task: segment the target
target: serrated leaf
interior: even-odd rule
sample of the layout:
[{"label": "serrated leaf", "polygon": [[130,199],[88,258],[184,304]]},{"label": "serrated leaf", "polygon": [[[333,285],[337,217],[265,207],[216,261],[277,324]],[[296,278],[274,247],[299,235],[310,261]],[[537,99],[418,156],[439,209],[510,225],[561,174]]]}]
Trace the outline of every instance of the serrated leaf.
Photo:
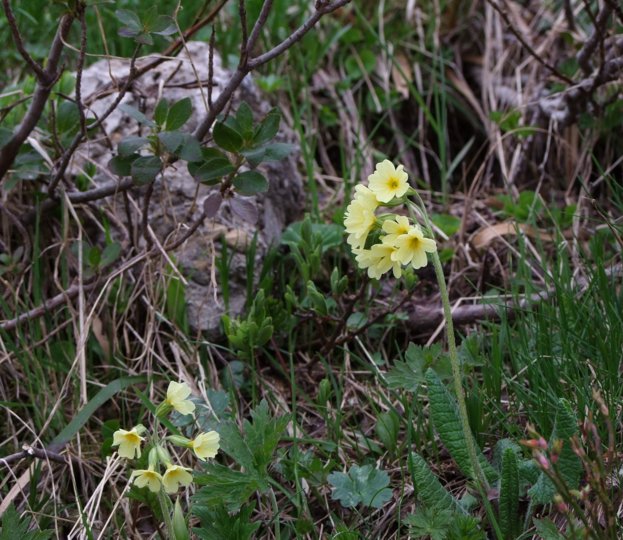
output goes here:
[{"label": "serrated leaf", "polygon": [[155,156],[142,156],[133,161],[131,168],[131,174],[133,181],[140,185],[152,182],[160,172],[162,168],[161,160]]},{"label": "serrated leaf", "polygon": [[255,195],[256,193],[265,192],[269,189],[268,180],[260,173],[258,171],[250,170],[251,171],[246,171],[239,174],[233,179],[233,185],[240,194],[245,195]]},{"label": "serrated leaf", "polygon": [[503,535],[506,540],[513,540],[519,536],[519,481],[518,462],[517,457],[513,448],[509,447],[503,452],[500,489],[499,514],[499,522]]},{"label": "serrated leaf", "polygon": [[138,154],[132,154],[128,156],[116,156],[111,159],[108,163],[108,167],[112,173],[121,176],[131,176],[131,171],[132,163],[140,157]]},{"label": "serrated leaf", "polygon": [[415,513],[406,517],[405,521],[409,526],[409,537],[414,539],[447,540],[447,532],[452,520],[456,517],[455,513],[449,510],[422,505],[417,508]]},{"label": "serrated leaf", "polygon": [[118,152],[121,157],[126,157],[130,156],[135,153],[150,141],[145,137],[133,136],[128,136],[121,140],[118,145]]},{"label": "serrated leaf", "polygon": [[273,143],[266,145],[252,148],[247,150],[243,150],[241,153],[247,160],[252,167],[255,167],[263,162],[280,161],[286,158],[295,149],[294,145],[286,143]]},{"label": "serrated leaf", "polygon": [[414,452],[410,454],[409,462],[418,500],[430,508],[434,508],[440,510],[457,510],[462,511],[460,504],[441,484],[436,476],[432,472],[423,458],[418,454]]},{"label": "serrated leaf", "polygon": [[15,507],[11,503],[5,511],[2,517],[2,525],[0,531],[0,540],[46,540],[52,537],[53,531],[46,530],[42,531],[29,531],[31,519],[27,518],[21,518]]},{"label": "serrated leaf", "polygon": [[191,98],[187,97],[178,101],[171,106],[168,112],[166,123],[166,131],[173,131],[182,127],[192,115],[192,103]]},{"label": "serrated leaf", "polygon": [[[462,472],[471,478],[473,475],[456,402],[433,369],[426,370],[426,379],[432,420],[436,430],[442,442],[453,458]],[[481,452],[477,449],[479,462],[485,476],[490,483],[498,480],[498,474]]]},{"label": "serrated leaf", "polygon": [[332,500],[338,500],[345,508],[352,508],[360,504],[375,508],[380,508],[393,496],[392,491],[388,488],[389,482],[389,477],[386,472],[367,465],[360,467],[356,465],[352,465],[348,473],[334,472],[328,475],[327,479],[332,487]]},{"label": "serrated leaf", "polygon": [[242,136],[234,129],[222,122],[216,122],[216,123],[213,129],[213,134],[214,142],[221,148],[227,151],[236,153],[242,148],[243,144]]},{"label": "serrated leaf", "polygon": [[[555,425],[549,440],[551,445],[555,440],[563,440],[563,446],[557,462],[558,469],[569,490],[578,488],[582,469],[582,465],[578,457],[573,451],[570,444],[570,440],[578,431],[578,421],[569,403],[565,399],[560,399],[556,410]],[[534,503],[539,504],[546,504],[551,502],[556,492],[556,488],[551,481],[545,474],[541,473],[536,483],[528,492]]]},{"label": "serrated leaf", "polygon": [[390,388],[401,388],[412,392],[416,392],[421,384],[426,380],[425,374],[427,369],[431,368],[444,380],[451,378],[451,367],[449,357],[445,354],[439,344],[435,344],[429,347],[424,347],[410,343],[405,354],[405,361],[397,360],[386,376],[386,380]]},{"label": "serrated leaf", "polygon": [[194,504],[209,507],[213,507],[223,503],[229,511],[237,511],[260,487],[256,477],[248,472],[240,472],[215,462],[205,463],[203,474],[194,474],[194,482],[205,487],[200,488],[192,499]]},{"label": "serrated leaf", "polygon": [[119,110],[120,110],[140,123],[146,125],[150,127],[155,127],[156,124],[143,113],[134,107],[128,104],[122,104],[119,106]]},{"label": "serrated leaf", "polygon": [[238,513],[230,514],[223,505],[201,506],[203,505],[192,505],[192,512],[200,519],[200,527],[194,528],[193,531],[196,536],[202,540],[251,540],[256,537],[255,534],[261,523],[252,521],[252,515],[255,507],[255,503],[251,503],[242,507]]},{"label": "serrated leaf", "polygon": [[554,522],[546,518],[541,520],[537,519],[533,520],[534,524],[539,535],[542,540],[565,540],[566,536],[559,532],[558,528]]},{"label": "serrated leaf", "polygon": [[280,112],[276,109],[272,109],[261,122],[254,133],[253,139],[254,145],[261,145],[273,139],[277,135],[281,118]]}]

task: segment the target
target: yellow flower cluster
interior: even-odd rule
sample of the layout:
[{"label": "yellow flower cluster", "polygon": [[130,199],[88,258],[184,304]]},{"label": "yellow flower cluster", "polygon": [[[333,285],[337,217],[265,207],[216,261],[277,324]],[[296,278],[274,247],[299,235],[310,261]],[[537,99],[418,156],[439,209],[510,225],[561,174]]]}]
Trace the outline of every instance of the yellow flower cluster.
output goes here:
[{"label": "yellow flower cluster", "polygon": [[[368,177],[368,187],[360,184],[355,187],[355,196],[346,209],[344,221],[345,229],[348,236],[347,241],[356,257],[357,262],[362,269],[367,269],[369,277],[379,279],[382,275],[391,270],[396,278],[402,276],[402,266],[411,265],[415,270],[427,265],[427,253],[435,252],[437,248],[434,240],[425,237],[419,224],[412,224],[407,217],[394,214],[377,217],[376,211],[379,206],[390,204],[394,206],[409,190],[408,175],[400,164],[397,168],[388,159],[376,165],[375,172]],[[366,243],[371,232],[376,229],[380,230],[379,242],[366,249]]]},{"label": "yellow flower cluster", "polygon": [[[173,464],[164,440],[160,440],[156,431],[150,438],[152,444],[149,453],[148,468],[133,471],[131,477],[135,486],[140,488],[147,487],[151,492],[158,493],[162,488],[167,493],[172,494],[178,492],[179,486],[188,487],[192,482],[191,468]],[[173,410],[183,415],[194,414],[195,404],[190,400],[191,388],[185,383],[170,382],[165,400],[156,408],[156,418],[162,418]],[[199,433],[193,440],[177,435],[167,436],[166,440],[178,446],[191,449],[199,460],[206,460],[215,457],[219,449],[220,435],[214,431]],[[127,459],[141,458],[141,446],[145,439],[144,435],[147,430],[144,426],[138,425],[130,430],[120,429],[113,434],[113,446],[118,447],[118,455]],[[161,465],[165,467],[165,472],[161,474],[160,470]]]}]

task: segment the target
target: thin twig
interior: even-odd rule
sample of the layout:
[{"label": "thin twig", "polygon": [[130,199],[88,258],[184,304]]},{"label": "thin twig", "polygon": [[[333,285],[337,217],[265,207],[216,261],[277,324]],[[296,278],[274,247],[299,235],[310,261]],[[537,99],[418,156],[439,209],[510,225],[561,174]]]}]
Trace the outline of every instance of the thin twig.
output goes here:
[{"label": "thin twig", "polygon": [[251,55],[253,49],[257,41],[266,22],[271,9],[272,8],[273,0],[264,0],[259,16],[254,25],[248,40],[246,48],[247,55]]},{"label": "thin twig", "polygon": [[73,15],[67,14],[61,20],[49,52],[46,68],[43,75],[39,77],[35,91],[29,108],[21,123],[14,132],[12,137],[0,150],[0,182],[2,181],[13,163],[21,146],[36,126],[44,110],[54,84],[60,75],[59,65],[63,49],[63,44],[74,20]]},{"label": "thin twig", "polygon": [[38,80],[46,80],[47,74],[43,67],[30,56],[26,49],[13,12],[10,5],[9,0],[2,0],[5,13],[14,42],[18,51],[24,60],[34,72]]}]

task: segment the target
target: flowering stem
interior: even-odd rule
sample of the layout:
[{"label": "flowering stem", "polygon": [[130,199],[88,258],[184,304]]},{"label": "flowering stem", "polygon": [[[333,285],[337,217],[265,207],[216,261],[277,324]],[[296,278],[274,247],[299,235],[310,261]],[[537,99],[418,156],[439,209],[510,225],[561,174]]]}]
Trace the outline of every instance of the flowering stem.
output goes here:
[{"label": "flowering stem", "polygon": [[171,517],[168,501],[166,497],[162,488],[158,493],[158,499],[165,524],[167,531],[167,535],[170,540],[175,540],[175,533],[172,522]]},{"label": "flowering stem", "polygon": [[[461,367],[458,355],[450,302],[441,261],[437,251],[431,254],[432,261],[439,287],[443,307],[449,355],[451,363],[453,382],[457,400],[461,425],[467,448],[473,475],[480,493],[490,522],[498,538],[503,538],[487,496],[489,485],[478,459],[476,444],[470,428],[463,384]],[[424,219],[425,229],[430,238],[434,238],[432,227],[423,202],[419,195],[416,191],[414,194],[418,201],[422,215]],[[411,201],[407,201],[411,212],[413,212],[415,206]]]}]

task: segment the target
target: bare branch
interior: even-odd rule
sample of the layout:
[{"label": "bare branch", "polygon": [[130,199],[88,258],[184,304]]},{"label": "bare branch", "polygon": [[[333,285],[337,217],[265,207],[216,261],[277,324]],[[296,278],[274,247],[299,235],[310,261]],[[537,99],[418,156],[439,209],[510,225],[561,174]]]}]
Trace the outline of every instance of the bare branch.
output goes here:
[{"label": "bare branch", "polygon": [[17,49],[20,54],[25,61],[34,72],[39,80],[45,80],[47,75],[46,72],[41,65],[34,60],[26,50],[14,15],[10,5],[9,0],[2,0],[4,9],[12,36]]},{"label": "bare branch", "polygon": [[0,149],[0,183],[12,165],[21,146],[36,126],[42,114],[54,84],[60,75],[59,65],[63,47],[63,42],[66,38],[74,19],[72,15],[67,14],[62,18],[48,56],[47,66],[44,72],[44,76],[39,79],[29,108],[24,118],[9,141]]},{"label": "bare branch", "polygon": [[248,39],[247,46],[247,55],[250,55],[260,35],[261,31],[265,24],[273,4],[273,0],[264,0],[260,13]]},{"label": "bare branch", "polygon": [[605,38],[605,29],[612,12],[612,7],[608,5],[605,5],[595,19],[594,24],[593,32],[576,56],[578,63],[585,75],[590,75],[593,70],[590,63],[590,59],[598,45],[602,45]]},{"label": "bare branch", "polygon": [[352,0],[334,0],[336,1],[325,3],[317,2],[320,5],[312,16],[293,33],[281,43],[269,51],[249,61],[249,69],[253,70],[278,56],[297,42],[301,40],[314,26],[323,16],[332,12],[349,3]]},{"label": "bare branch", "polygon": [[[255,58],[241,62],[226,86],[222,91],[204,119],[195,131],[194,136],[201,141],[208,133],[217,116],[222,112],[236,90],[240,85],[248,73],[283,53],[302,38],[323,16],[332,12],[349,3],[352,0],[336,0],[328,2],[318,0],[316,4],[316,10],[313,15],[287,38],[271,50]],[[256,39],[261,29],[256,22],[249,42]],[[265,19],[261,24],[265,24]]]}]

